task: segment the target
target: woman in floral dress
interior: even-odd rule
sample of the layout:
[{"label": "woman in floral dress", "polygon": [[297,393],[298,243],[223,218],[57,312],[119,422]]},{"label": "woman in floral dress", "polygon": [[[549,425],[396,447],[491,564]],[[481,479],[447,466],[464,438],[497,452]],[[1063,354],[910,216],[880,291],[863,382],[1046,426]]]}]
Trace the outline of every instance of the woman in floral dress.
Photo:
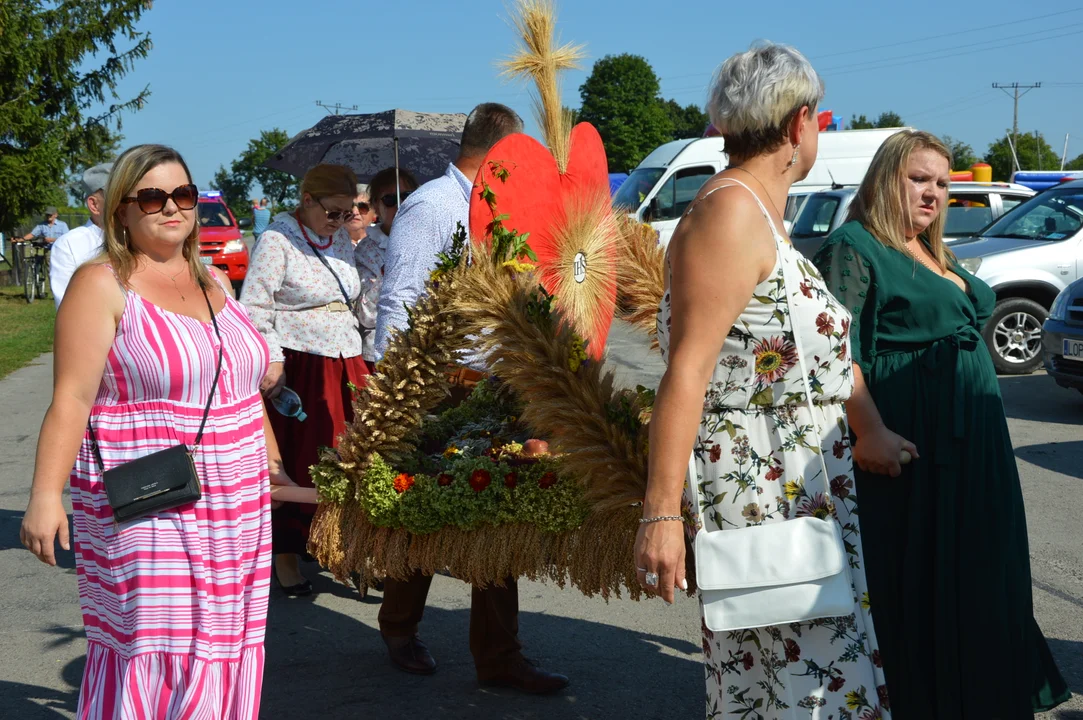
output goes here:
[{"label": "woman in floral dress", "polygon": [[[870,720],[889,717],[889,706],[867,602],[844,404],[852,388],[847,311],[834,301],[817,272],[780,233],[782,207],[791,184],[808,174],[817,154],[816,109],[823,87],[814,70],[795,49],[767,44],[730,58],[719,70],[708,102],[714,123],[723,133],[732,166],[702,189],[671,242],[667,266],[669,285],[659,312],[659,340],[668,368],[660,386],[652,419],[649,481],[636,553],[640,582],[672,603],[675,588],[684,588],[685,538],[679,515],[691,516],[695,531],[723,531],[804,517],[834,518],[841,525],[854,586],[853,612],[847,616],[714,634],[703,624],[707,718]],[[795,332],[799,335],[814,403],[807,406]],[[696,494],[684,483],[690,452],[695,454]],[[820,471],[822,453],[830,480]]]}]

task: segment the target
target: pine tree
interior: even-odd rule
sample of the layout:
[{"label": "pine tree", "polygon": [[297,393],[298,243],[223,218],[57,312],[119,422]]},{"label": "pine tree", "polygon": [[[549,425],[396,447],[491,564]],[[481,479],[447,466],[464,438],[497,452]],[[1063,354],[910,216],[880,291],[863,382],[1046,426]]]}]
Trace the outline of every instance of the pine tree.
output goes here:
[{"label": "pine tree", "polygon": [[[10,232],[26,217],[39,212],[66,182],[68,172],[80,171],[82,163],[108,155],[118,139],[111,126],[119,127],[122,112],[141,109],[150,94],[147,87],[132,99],[119,98],[116,85],[151,48],[149,34],[135,30],[138,20],[151,5],[150,0],[67,0],[58,3],[29,0],[18,2],[0,2],[0,201],[0,231]],[[91,114],[92,107],[106,107],[100,115]]]}]

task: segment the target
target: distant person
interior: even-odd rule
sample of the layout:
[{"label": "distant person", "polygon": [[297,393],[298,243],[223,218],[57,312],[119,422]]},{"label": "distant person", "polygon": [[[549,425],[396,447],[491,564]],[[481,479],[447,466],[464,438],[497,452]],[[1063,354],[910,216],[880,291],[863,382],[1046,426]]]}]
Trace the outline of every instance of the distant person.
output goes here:
[{"label": "distant person", "polygon": [[[308,469],[318,462],[320,448],[334,446],[353,416],[352,387],[365,387],[368,371],[362,357],[362,340],[354,308],[361,289],[354,261],[354,249],[344,225],[353,217],[358,179],[348,167],[321,163],[308,171],[301,182],[300,204],[294,212],[277,214],[255,247],[240,299],[270,348],[270,365],[261,385],[265,399],[272,400],[287,386],[297,394],[307,418],[302,421],[271,410],[271,425],[281,448],[285,468],[300,486],[313,487]],[[312,594],[312,583],[301,573],[300,560],[306,551],[315,504],[289,504],[272,512],[274,566],[273,574],[285,595],[298,596]]]},{"label": "distant person", "polygon": [[377,221],[377,215],[375,207],[375,199],[370,197],[370,184],[358,183],[357,188],[358,195],[355,200],[355,210],[353,218],[346,225],[348,231],[354,244],[363,237],[368,228]]},{"label": "distant person", "polygon": [[[80,718],[123,718],[257,720],[261,698],[270,557],[270,484],[289,485],[258,389],[268,361],[268,348],[235,299],[224,273],[199,262],[198,191],[182,158],[171,147],[141,144],[122,153],[111,170],[104,209],[104,257],[77,270],[56,319],[53,399],[41,427],[31,495],[21,528],[21,542],[43,562],[55,566],[55,540],[66,549],[71,545],[62,491],[70,482],[75,562],[88,650],[75,715]],[[180,444],[186,445],[203,494],[197,501],[119,523],[115,523],[102,472]]]},{"label": "distant person", "polygon": [[52,244],[60,237],[69,232],[69,228],[64,222],[59,220],[57,208],[53,207],[47,207],[45,211],[45,220],[33,228],[33,230],[22,238],[23,241],[29,241],[37,238],[41,238],[46,242]]},{"label": "distant person", "polygon": [[83,198],[90,215],[87,223],[61,236],[53,245],[50,267],[50,283],[56,306],[59,308],[71,277],[80,266],[101,254],[103,250],[102,214],[104,210],[104,193],[112,163],[106,163],[91,167],[84,171],[81,181]]},{"label": "distant person", "polygon": [[[468,115],[462,135],[459,155],[443,176],[424,184],[397,208],[393,179],[390,192],[383,192],[378,200],[385,212],[396,211],[386,253],[386,272],[381,290],[377,313],[376,358],[384,354],[393,331],[408,326],[408,308],[416,303],[441,252],[449,249],[458,224],[468,229],[470,197],[475,178],[488,151],[502,138],[523,131],[522,120],[512,109],[494,102],[479,105]],[[533,694],[555,693],[568,685],[568,677],[544,671],[525,659],[518,636],[518,600],[517,579],[509,576],[502,586],[474,587],[472,593],[469,642],[479,684],[502,686]],[[417,674],[435,673],[437,663],[417,634],[433,576],[418,572],[405,581],[385,578],[384,601],[378,618],[382,637],[388,648],[391,660],[402,671]]]},{"label": "distant person", "polygon": [[267,228],[271,221],[271,212],[269,206],[269,202],[267,198],[263,198],[260,202],[254,205],[253,210],[253,229],[254,239],[258,240],[262,234]]},{"label": "distant person", "polygon": [[382,170],[373,177],[367,190],[371,193],[371,207],[378,224],[368,224],[366,234],[355,243],[355,259],[362,286],[362,292],[357,308],[364,341],[363,356],[372,373],[376,361],[375,346],[375,333],[379,298],[383,281],[385,257],[392,226],[397,210],[397,198],[404,200],[419,186],[412,173],[404,168],[398,168],[399,194],[395,192],[396,168],[392,167]]}]

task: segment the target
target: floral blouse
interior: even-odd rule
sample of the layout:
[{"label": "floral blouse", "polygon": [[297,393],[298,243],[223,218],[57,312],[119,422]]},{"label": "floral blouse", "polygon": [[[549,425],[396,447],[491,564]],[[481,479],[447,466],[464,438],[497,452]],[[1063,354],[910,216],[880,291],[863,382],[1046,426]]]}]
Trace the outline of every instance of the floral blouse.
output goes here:
[{"label": "floral blouse", "polygon": [[388,238],[379,225],[372,225],[367,230],[367,235],[359,240],[354,249],[354,257],[361,284],[361,295],[357,304],[357,311],[364,342],[363,356],[366,361],[375,362],[375,333],[378,303],[383,282],[384,268]]},{"label": "floral blouse", "polygon": [[[286,212],[275,217],[255,246],[241,295],[241,301],[247,309],[251,319],[270,347],[270,362],[283,362],[285,348],[327,357],[354,357],[362,355],[362,341],[355,314],[347,311],[333,312],[324,309],[328,304],[345,301],[337,281],[305,239],[294,216]],[[344,227],[334,234],[331,246],[321,252],[347,292],[352,305],[357,301],[361,286],[354,260],[354,248]],[[321,244],[327,241],[306,227],[308,237]]]}]

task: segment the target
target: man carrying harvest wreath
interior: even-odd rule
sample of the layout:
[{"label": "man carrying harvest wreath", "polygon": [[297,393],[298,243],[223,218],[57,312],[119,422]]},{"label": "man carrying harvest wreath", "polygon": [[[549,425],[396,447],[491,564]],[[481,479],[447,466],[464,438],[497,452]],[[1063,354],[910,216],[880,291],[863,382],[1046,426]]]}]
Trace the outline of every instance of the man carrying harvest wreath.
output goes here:
[{"label": "man carrying harvest wreath", "polygon": [[[470,196],[474,180],[488,151],[505,136],[523,132],[523,122],[513,110],[501,104],[485,103],[475,107],[467,119],[461,140],[459,157],[449,167],[445,175],[421,186],[400,207],[387,247],[384,281],[377,312],[376,351],[378,357],[386,351],[392,332],[406,327],[409,321],[405,308],[415,304],[438,260],[437,254],[449,251],[457,226],[469,227]],[[522,654],[518,636],[518,596],[516,578],[506,578],[503,586],[473,587],[469,643],[480,685],[508,687],[531,694],[555,693],[568,685],[568,678],[536,668]],[[380,629],[394,665],[407,672],[426,675],[435,672],[437,663],[417,634],[432,578],[419,572],[406,581],[384,579],[384,601],[379,616]],[[457,368],[454,380],[461,384],[470,384],[484,375],[470,368]]]}]

